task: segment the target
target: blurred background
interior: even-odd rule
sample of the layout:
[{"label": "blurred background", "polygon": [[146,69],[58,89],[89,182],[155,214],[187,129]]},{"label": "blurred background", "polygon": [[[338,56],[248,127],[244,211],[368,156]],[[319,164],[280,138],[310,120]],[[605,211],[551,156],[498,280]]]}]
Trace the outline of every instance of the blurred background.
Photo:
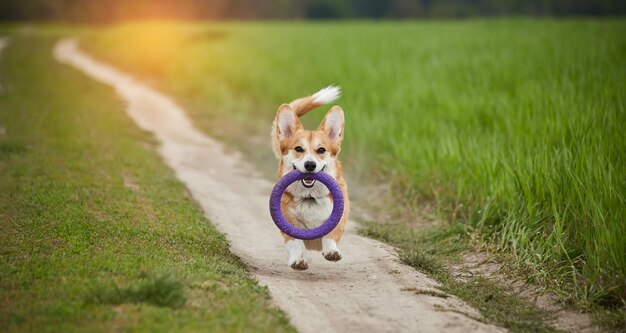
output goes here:
[{"label": "blurred background", "polygon": [[123,0],[3,0],[0,4],[0,19],[19,20],[27,19],[64,20],[87,22],[112,22],[136,19],[298,19],[306,18],[319,19],[359,18],[378,19],[437,18],[456,18],[480,16],[516,16],[521,15],[544,16],[599,16],[622,15],[626,12],[626,1],[616,0],[335,0],[267,0],[263,1],[251,0]]}]

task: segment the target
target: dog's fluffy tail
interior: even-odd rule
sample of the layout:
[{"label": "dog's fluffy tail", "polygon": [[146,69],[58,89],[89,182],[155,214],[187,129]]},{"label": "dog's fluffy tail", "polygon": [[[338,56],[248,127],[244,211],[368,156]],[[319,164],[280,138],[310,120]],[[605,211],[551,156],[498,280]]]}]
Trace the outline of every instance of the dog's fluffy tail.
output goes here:
[{"label": "dog's fluffy tail", "polygon": [[341,91],[339,87],[332,85],[322,89],[311,96],[305,97],[292,101],[289,105],[299,118],[315,108],[332,102],[339,98],[341,94]]}]

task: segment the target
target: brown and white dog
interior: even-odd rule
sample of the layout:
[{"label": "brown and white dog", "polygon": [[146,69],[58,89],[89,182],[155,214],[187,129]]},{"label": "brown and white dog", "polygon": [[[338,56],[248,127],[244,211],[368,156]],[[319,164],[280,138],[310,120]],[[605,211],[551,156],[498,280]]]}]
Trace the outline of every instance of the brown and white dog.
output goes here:
[{"label": "brown and white dog", "polygon": [[[293,238],[283,233],[289,266],[297,270],[306,270],[308,266],[305,255],[307,250],[321,250],[324,258],[330,261],[339,261],[343,257],[337,246],[343,235],[349,212],[349,204],[347,186],[342,174],[342,167],[338,158],[344,133],[344,114],[341,107],[333,106],[327,113],[317,130],[309,131],[304,129],[299,118],[319,106],[333,102],[340,96],[339,87],[329,86],[308,97],[301,98],[280,106],[274,120],[271,134],[273,151],[279,162],[277,175],[280,178],[296,168],[302,173],[315,173],[323,171],[333,177],[341,188],[344,196],[345,206],[342,218],[336,228],[321,239],[309,240],[305,241]],[[323,184],[306,179],[291,184],[284,193],[281,202],[281,209],[286,219],[294,226],[311,229],[320,225],[329,217],[333,206],[332,196]]]}]

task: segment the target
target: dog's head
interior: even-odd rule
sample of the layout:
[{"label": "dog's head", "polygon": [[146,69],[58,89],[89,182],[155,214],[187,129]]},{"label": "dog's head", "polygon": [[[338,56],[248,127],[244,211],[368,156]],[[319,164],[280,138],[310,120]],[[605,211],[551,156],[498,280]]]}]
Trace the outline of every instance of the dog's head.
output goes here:
[{"label": "dog's head", "polygon": [[[304,129],[299,118],[288,104],[283,104],[279,109],[276,116],[276,126],[278,130],[277,136],[280,149],[279,174],[283,176],[295,169],[305,173],[315,173],[324,171],[336,179],[338,171],[338,162],[337,158],[340,151],[344,128],[344,113],[340,106],[334,106],[328,111],[317,130],[311,131]],[[305,179],[301,181],[294,183],[288,187],[287,191],[296,197],[305,198],[318,198],[328,195],[329,191],[323,184],[319,184],[314,180]]]}]

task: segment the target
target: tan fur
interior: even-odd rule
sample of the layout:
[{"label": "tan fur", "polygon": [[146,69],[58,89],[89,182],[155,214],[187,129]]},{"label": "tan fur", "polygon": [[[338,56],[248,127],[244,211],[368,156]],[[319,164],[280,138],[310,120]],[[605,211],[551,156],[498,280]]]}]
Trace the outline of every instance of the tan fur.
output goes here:
[{"label": "tan fur", "polygon": [[[282,157],[291,151],[297,155],[293,150],[295,146],[304,141],[309,143],[311,147],[313,142],[320,142],[330,155],[334,164],[335,178],[343,193],[344,199],[344,212],[339,223],[326,237],[339,243],[344,233],[349,213],[349,201],[347,184],[343,176],[342,164],[337,158],[340,151],[340,145],[343,138],[343,127],[339,133],[333,133],[340,136],[334,141],[330,139],[325,125],[330,114],[334,111],[343,111],[337,106],[331,108],[317,130],[309,131],[304,129],[299,118],[321,104],[315,103],[311,97],[305,97],[280,106],[273,123],[271,135],[272,139],[272,148],[279,161],[277,175],[279,179],[283,176],[284,164]],[[298,201],[287,189],[281,200],[281,209],[288,222],[297,227],[304,228],[304,224],[289,212],[298,205]],[[289,113],[293,112],[295,116],[293,133],[280,133],[279,123],[279,115],[283,112]],[[322,250],[322,244],[321,239],[305,241],[306,248],[310,250]],[[286,243],[294,238],[282,233]],[[307,151],[299,154],[307,154]]]}]

